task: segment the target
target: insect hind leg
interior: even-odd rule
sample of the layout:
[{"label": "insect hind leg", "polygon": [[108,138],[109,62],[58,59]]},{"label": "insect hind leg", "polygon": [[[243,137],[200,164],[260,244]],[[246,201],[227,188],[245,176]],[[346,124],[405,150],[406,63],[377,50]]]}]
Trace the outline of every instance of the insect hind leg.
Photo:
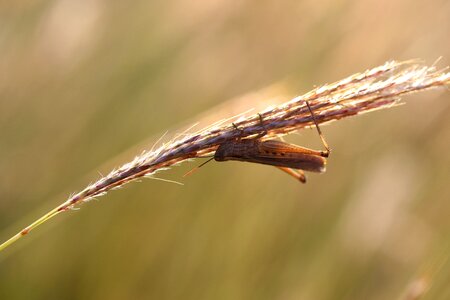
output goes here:
[{"label": "insect hind leg", "polygon": [[305,100],[306,104],[311,115],[316,128],[323,145],[325,147],[325,151],[321,151],[320,154],[320,156],[324,157],[328,157],[331,151],[331,150],[323,135],[321,130],[319,126],[315,116],[308,101]]},{"label": "insect hind leg", "polygon": [[303,183],[306,183],[306,177],[303,171],[303,170],[298,169],[296,170],[290,168],[284,167],[277,167],[277,168],[293,177]]}]

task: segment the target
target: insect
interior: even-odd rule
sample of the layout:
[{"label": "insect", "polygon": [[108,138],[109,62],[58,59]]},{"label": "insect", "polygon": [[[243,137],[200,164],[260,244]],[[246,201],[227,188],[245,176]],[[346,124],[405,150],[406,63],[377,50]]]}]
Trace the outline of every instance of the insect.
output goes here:
[{"label": "insect", "polygon": [[[306,181],[306,177],[304,171],[316,172],[320,173],[325,172],[326,166],[326,158],[329,156],[330,148],[325,140],[311,108],[308,102],[306,102],[308,108],[310,112],[317,130],[325,149],[324,151],[314,150],[277,140],[272,139],[264,140],[261,138],[268,133],[264,132],[255,137],[243,139],[239,138],[224,143],[219,146],[211,159],[200,165],[197,169],[213,159],[219,162],[232,160],[237,161],[256,163],[274,166],[292,176],[304,184]],[[259,114],[261,123],[264,126],[263,118]],[[241,130],[234,123],[233,125],[237,130]]]}]

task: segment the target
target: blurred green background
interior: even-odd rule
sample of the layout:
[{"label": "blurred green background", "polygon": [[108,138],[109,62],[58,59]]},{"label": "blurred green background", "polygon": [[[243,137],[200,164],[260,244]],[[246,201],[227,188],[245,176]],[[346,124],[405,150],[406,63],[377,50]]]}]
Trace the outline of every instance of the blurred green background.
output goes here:
[{"label": "blurred green background", "polygon": [[[188,179],[180,176],[200,162],[196,161],[160,174],[164,178],[185,182],[184,187],[153,180],[133,183],[79,209],[59,216],[0,254],[0,299],[401,299],[413,281],[420,278],[433,284],[423,299],[450,299],[450,263],[444,259],[450,254],[450,122],[450,94],[446,88],[406,97],[406,105],[337,122],[322,128],[333,151],[325,175],[308,174],[309,183],[304,186],[272,167],[240,163],[210,163]],[[168,129],[167,140],[195,122],[210,117],[203,125],[276,100],[271,97],[301,94],[318,85],[382,64],[387,60],[421,58],[429,65],[442,55],[439,67],[450,65],[450,4],[449,0],[391,1],[289,1],[232,1],[216,0],[186,1],[26,0],[0,1],[0,237],[2,241],[97,178],[129,160],[152,144]],[[315,131],[304,130],[287,139],[309,147],[322,147]],[[281,81],[281,89],[269,88],[269,96],[254,93]],[[230,99],[250,93],[243,101],[225,102]]]}]

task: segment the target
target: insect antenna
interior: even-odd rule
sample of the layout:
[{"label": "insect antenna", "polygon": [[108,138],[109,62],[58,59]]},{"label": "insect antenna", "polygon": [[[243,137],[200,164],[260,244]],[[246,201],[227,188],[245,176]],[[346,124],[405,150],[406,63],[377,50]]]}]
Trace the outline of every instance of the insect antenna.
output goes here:
[{"label": "insect antenna", "polygon": [[189,176],[196,171],[201,167],[203,166],[214,159],[214,156],[212,156],[212,157],[198,166],[192,169],[183,175],[183,177],[185,177]]},{"label": "insect antenna", "polygon": [[318,132],[320,138],[326,150],[322,152],[322,156],[327,157],[329,156],[329,154],[331,151],[324,137],[318,124],[314,114],[310,106],[308,101],[305,101],[308,108],[311,114],[313,121]]}]

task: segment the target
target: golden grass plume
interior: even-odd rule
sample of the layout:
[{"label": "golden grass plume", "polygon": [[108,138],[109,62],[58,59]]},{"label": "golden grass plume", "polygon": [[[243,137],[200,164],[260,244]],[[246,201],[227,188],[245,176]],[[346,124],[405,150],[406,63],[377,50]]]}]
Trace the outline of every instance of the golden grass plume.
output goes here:
[{"label": "golden grass plume", "polygon": [[[343,118],[393,106],[399,103],[400,96],[407,94],[441,86],[447,86],[450,82],[450,73],[436,70],[435,66],[424,66],[413,61],[402,62],[390,61],[382,65],[364,72],[355,74],[337,82],[321,86],[278,106],[269,107],[257,114],[236,118],[233,123],[241,129],[237,131],[229,119],[222,120],[200,131],[189,133],[162,145],[157,148],[146,151],[129,162],[89,185],[81,191],[72,195],[64,202],[22,230],[4,243],[0,245],[0,251],[4,249],[38,226],[60,213],[70,210],[90,200],[101,196],[114,189],[121,187],[125,184],[140,178],[149,176],[190,159],[213,154],[220,145],[240,137],[254,136],[266,131],[268,137],[279,137],[302,128],[311,126],[315,123],[305,102],[308,102],[319,124],[338,120]],[[259,115],[265,121],[261,124]]]}]

